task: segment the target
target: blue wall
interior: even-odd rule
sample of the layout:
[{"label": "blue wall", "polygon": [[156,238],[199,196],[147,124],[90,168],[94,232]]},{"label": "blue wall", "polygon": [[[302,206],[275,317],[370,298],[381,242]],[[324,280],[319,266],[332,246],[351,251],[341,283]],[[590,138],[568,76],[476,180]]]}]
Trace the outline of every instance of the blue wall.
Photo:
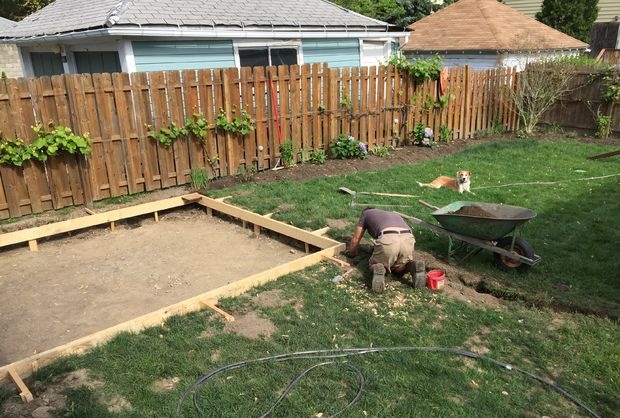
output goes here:
[{"label": "blue wall", "polygon": [[235,67],[233,45],[231,40],[218,41],[133,41],[132,45],[136,64],[136,71],[152,71],[209,68],[220,68]]},{"label": "blue wall", "polygon": [[360,62],[359,39],[309,39],[302,42],[304,62],[309,64],[316,63],[327,63],[331,67],[355,67],[360,66]]}]

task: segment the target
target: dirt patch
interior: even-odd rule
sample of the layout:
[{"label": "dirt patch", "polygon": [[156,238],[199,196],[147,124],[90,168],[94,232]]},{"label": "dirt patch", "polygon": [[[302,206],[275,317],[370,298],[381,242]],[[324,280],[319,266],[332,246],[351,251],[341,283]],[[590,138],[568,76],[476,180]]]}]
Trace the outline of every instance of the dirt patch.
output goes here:
[{"label": "dirt patch", "polygon": [[112,413],[119,413],[128,410],[132,409],[131,403],[128,400],[117,394],[112,395],[112,396],[101,399],[102,403],[107,406],[108,411]]},{"label": "dirt patch", "polygon": [[30,387],[35,399],[32,402],[25,404],[18,400],[6,402],[0,411],[7,417],[27,417],[44,418],[56,416],[57,412],[66,409],[66,396],[62,393],[68,389],[76,389],[80,387],[86,387],[92,389],[103,387],[105,383],[91,378],[86,369],[80,369],[54,378],[50,384],[44,387],[40,382],[36,382]]},{"label": "dirt patch", "polygon": [[228,322],[225,327],[225,331],[237,334],[238,335],[253,339],[268,338],[277,330],[276,326],[269,320],[264,318],[260,318],[255,312],[249,312],[239,317],[235,317],[235,322]]},{"label": "dirt patch", "polygon": [[476,217],[489,218],[496,218],[495,215],[485,210],[481,207],[476,205],[472,205],[470,206],[465,206],[453,212],[447,212],[450,214],[463,215]]},{"label": "dirt patch", "polygon": [[93,229],[67,238],[41,241],[38,252],[29,252],[26,246],[0,252],[0,293],[4,296],[0,309],[0,335],[11,335],[11,338],[0,338],[0,365],[7,364],[93,333],[298,258],[304,254],[264,235],[251,239],[251,231],[217,218],[209,218],[201,209],[182,208],[161,215],[159,224],[148,218],[129,224],[118,224],[114,234],[107,229]]},{"label": "dirt patch", "polygon": [[152,384],[151,389],[156,392],[160,393],[167,392],[174,390],[180,381],[180,378],[176,377],[169,378],[165,378],[157,380]]},{"label": "dirt patch", "polygon": [[490,352],[490,350],[484,343],[481,338],[489,334],[490,330],[486,327],[482,327],[477,334],[473,335],[467,339],[464,343],[464,347],[473,352],[480,354],[486,354]]},{"label": "dirt patch", "polygon": [[416,251],[414,257],[424,260],[427,270],[434,269],[438,269],[444,271],[445,275],[445,286],[443,292],[446,295],[479,307],[494,309],[503,309],[505,306],[499,298],[487,293],[480,293],[476,291],[476,286],[484,280],[484,277],[479,276],[461,269],[457,266],[451,265],[439,259],[428,253],[420,251]]},{"label": "dirt patch", "polygon": [[350,225],[352,223],[348,220],[346,219],[333,219],[327,218],[326,221],[327,226],[333,229],[339,230],[343,230],[347,229]]},{"label": "dirt patch", "polygon": [[282,298],[282,292],[279,288],[274,290],[271,290],[259,293],[251,299],[253,303],[259,306],[270,308],[275,308],[283,306],[290,302]]}]

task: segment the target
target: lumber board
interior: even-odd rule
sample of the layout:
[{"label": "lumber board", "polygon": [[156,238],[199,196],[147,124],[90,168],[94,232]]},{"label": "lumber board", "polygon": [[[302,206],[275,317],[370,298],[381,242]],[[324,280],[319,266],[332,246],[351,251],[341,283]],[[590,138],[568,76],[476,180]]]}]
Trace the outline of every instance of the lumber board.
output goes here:
[{"label": "lumber board", "polygon": [[77,230],[99,225],[111,223],[115,221],[182,206],[188,204],[184,199],[187,195],[133,206],[73,219],[41,226],[3,234],[0,235],[0,247],[35,240],[46,237]]},{"label": "lumber board", "polygon": [[350,263],[347,262],[339,259],[332,256],[325,255],[324,258],[324,259],[332,262],[344,268],[345,267],[351,267]]},{"label": "lumber board", "polygon": [[32,402],[34,400],[33,395],[20,376],[13,368],[8,368],[8,374],[11,379],[18,388],[20,392],[19,394],[23,402],[26,403]]},{"label": "lumber board", "polygon": [[216,306],[217,301],[205,301],[201,303],[204,307],[209,309],[213,311],[221,316],[228,322],[234,322],[235,320],[234,316],[226,312],[220,308]]},{"label": "lumber board", "polygon": [[339,242],[329,238],[313,234],[311,231],[304,230],[277,220],[271,219],[259,214],[257,214],[222,201],[203,196],[199,203],[218,212],[238,218],[249,222],[260,227],[267,229],[312,245],[321,249],[333,246]]},{"label": "lumber board", "polygon": [[284,275],[301,270],[322,261],[325,255],[334,256],[344,250],[345,244],[334,241],[336,244],[320,251],[253,275],[199,295],[111,327],[21,360],[15,362],[0,368],[0,384],[8,381],[10,369],[24,378],[29,376],[39,368],[45,366],[62,357],[73,354],[79,354],[108,341],[121,332],[138,332],[148,327],[160,325],[169,317],[203,309],[206,302],[226,297],[232,297],[240,295],[253,288],[275,280]]},{"label": "lumber board", "polygon": [[327,233],[330,229],[330,227],[325,227],[320,229],[312,231],[313,234],[321,236]]}]

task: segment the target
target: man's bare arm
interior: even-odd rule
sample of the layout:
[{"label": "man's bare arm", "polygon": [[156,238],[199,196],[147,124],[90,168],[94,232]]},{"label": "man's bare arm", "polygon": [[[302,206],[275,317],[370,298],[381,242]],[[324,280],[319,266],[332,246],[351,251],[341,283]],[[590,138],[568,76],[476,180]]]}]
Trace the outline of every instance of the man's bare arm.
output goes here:
[{"label": "man's bare arm", "polygon": [[359,244],[363,236],[365,231],[363,227],[358,226],[357,225],[353,236],[350,243],[349,250],[349,255],[353,257],[357,255]]}]

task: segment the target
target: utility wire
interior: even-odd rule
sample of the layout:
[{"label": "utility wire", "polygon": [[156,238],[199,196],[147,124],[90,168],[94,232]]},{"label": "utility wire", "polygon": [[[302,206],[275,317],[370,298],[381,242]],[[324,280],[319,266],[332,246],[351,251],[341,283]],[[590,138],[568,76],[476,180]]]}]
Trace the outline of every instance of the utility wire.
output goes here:
[{"label": "utility wire", "polygon": [[[557,392],[569,400],[595,418],[603,418],[576,397],[558,385],[545,379],[501,361],[469,351],[461,349],[442,347],[406,346],[398,346],[396,347],[380,347],[358,348],[335,350],[315,350],[290,353],[237,362],[213,370],[207,374],[197,379],[182,395],[177,406],[177,415],[179,415],[186,400],[192,394],[194,408],[199,416],[203,416],[204,412],[200,405],[200,390],[203,385],[216,376],[227,371],[233,370],[250,365],[271,362],[282,362],[296,360],[328,360],[339,359],[373,353],[396,352],[411,352],[415,351],[447,353],[490,362],[507,371],[519,373],[528,378],[537,381],[544,386]],[[305,375],[316,368],[328,365],[338,365],[336,361],[324,361],[306,369],[293,379],[283,392],[267,411],[256,418],[266,418],[282,402]],[[357,375],[358,381],[358,389],[355,396],[344,408],[327,418],[334,417],[348,409],[360,399],[365,385],[365,378],[359,369],[347,363],[347,367]]]},{"label": "utility wire", "polygon": [[601,179],[618,176],[620,176],[620,174],[613,174],[609,175],[594,177],[574,179],[570,179],[554,181],[547,181],[527,182],[506,184],[493,186],[485,186],[473,188],[471,189],[476,190],[495,188],[500,188],[513,186],[528,185],[550,185],[567,182],[580,181],[585,181]]}]

